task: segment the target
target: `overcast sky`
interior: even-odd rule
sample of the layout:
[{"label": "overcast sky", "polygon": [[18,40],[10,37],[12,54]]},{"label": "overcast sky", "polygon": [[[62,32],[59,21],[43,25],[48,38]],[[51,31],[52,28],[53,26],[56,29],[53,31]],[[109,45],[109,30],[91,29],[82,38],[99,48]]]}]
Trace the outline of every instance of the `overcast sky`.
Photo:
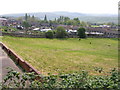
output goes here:
[{"label": "overcast sky", "polygon": [[118,4],[119,0],[0,0],[0,15],[3,14],[21,13],[36,12],[46,12],[61,11],[78,12],[82,13],[99,14],[117,14],[118,12]]}]

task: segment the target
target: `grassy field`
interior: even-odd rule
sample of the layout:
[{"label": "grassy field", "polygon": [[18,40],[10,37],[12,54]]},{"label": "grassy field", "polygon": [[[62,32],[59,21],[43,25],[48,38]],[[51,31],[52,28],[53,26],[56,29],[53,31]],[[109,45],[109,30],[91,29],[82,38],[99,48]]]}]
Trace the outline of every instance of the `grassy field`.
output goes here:
[{"label": "grassy field", "polygon": [[[60,73],[67,73],[78,72],[82,70],[86,70],[90,72],[90,74],[97,74],[94,69],[96,67],[104,68],[104,71],[109,71],[110,69],[118,66],[118,43],[117,39],[111,39],[89,38],[80,40],[80,42],[77,38],[63,39],[65,40],[55,39],[37,38],[26,38],[14,37],[6,36],[2,38],[2,42],[6,44],[7,46],[13,50],[21,57],[28,62],[34,67],[38,70],[43,74],[51,73],[55,74]],[[91,45],[90,43],[91,41]]]}]

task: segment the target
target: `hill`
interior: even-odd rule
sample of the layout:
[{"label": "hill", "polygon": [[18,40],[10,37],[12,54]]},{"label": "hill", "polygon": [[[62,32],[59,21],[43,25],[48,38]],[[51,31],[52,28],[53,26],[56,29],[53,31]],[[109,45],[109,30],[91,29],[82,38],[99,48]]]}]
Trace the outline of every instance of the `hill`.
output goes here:
[{"label": "hill", "polygon": [[[118,20],[116,13],[115,15],[113,14],[114,15],[110,14],[88,14],[73,12],[66,12],[60,11],[62,12],[42,12],[28,13],[30,15],[34,15],[34,16],[39,18],[42,19],[43,19],[46,14],[48,16],[46,17],[50,20],[57,18],[61,16],[66,16],[71,18],[72,19],[76,17],[77,17],[82,21],[90,22],[95,23],[104,23],[113,22],[117,24]],[[22,13],[18,14],[8,14],[2,15],[0,16],[14,17],[20,17],[25,15],[25,13]]]}]

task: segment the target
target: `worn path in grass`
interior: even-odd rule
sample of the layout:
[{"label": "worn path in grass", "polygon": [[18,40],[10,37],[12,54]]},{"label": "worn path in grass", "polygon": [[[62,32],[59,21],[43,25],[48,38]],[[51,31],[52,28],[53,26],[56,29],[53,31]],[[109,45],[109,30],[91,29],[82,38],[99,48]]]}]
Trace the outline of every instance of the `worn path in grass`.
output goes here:
[{"label": "worn path in grass", "polygon": [[9,58],[7,54],[3,51],[1,47],[0,48],[0,82],[2,80],[9,70],[10,69],[5,69],[9,67],[10,67],[14,70],[19,72],[23,72],[22,71],[14,62],[14,61]]}]

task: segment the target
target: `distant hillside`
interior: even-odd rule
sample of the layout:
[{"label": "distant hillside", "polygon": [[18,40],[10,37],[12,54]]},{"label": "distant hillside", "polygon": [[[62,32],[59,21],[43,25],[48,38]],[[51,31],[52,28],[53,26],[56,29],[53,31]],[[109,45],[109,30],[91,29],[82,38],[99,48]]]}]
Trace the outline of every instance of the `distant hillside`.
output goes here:
[{"label": "distant hillside", "polygon": [[[47,18],[51,20],[57,18],[61,16],[66,16],[71,18],[72,19],[76,17],[77,17],[82,21],[90,22],[95,23],[103,23],[112,22],[117,23],[118,21],[117,15],[105,14],[106,15],[102,14],[87,14],[72,12],[39,12],[35,13],[27,13],[30,15],[34,15],[34,16],[39,18],[42,19],[43,19],[46,14],[47,16]],[[11,14],[1,15],[1,16],[16,17],[24,16],[25,14],[26,13],[23,13],[19,14]]]}]

